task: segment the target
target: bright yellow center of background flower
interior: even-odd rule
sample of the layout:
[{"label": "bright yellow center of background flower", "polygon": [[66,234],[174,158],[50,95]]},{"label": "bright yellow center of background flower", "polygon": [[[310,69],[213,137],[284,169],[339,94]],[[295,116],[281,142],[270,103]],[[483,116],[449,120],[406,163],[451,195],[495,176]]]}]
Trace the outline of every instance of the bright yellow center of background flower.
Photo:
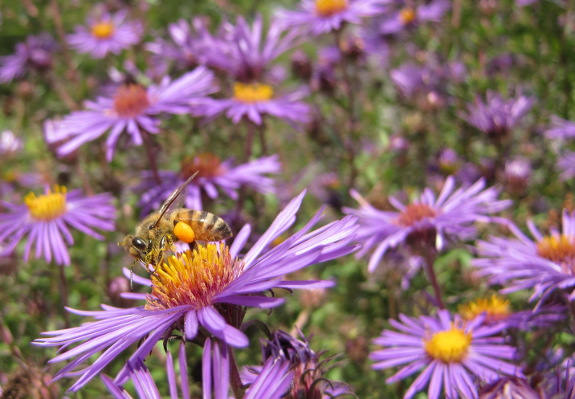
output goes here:
[{"label": "bright yellow center of background flower", "polygon": [[202,307],[211,305],[213,297],[224,290],[241,272],[243,265],[237,259],[233,259],[229,253],[228,247],[222,244],[208,244],[198,246],[193,251],[189,250],[169,257],[167,262],[158,267],[151,277],[153,288],[147,299],[146,309],[152,310],[167,309],[183,305],[191,305],[198,309]]},{"label": "bright yellow center of background flower", "polygon": [[54,185],[54,193],[49,190],[46,194],[38,196],[31,192],[25,196],[25,203],[29,209],[31,215],[34,219],[41,220],[52,220],[59,217],[66,212],[66,187]]},{"label": "bright yellow center of background flower", "polygon": [[137,84],[129,84],[120,86],[114,98],[114,109],[120,117],[132,118],[143,114],[144,110],[150,106],[150,102],[145,88]]},{"label": "bright yellow center of background flower", "polygon": [[396,221],[398,225],[405,227],[409,227],[422,220],[429,217],[436,217],[436,211],[429,206],[425,204],[414,203],[409,205],[401,212]]},{"label": "bright yellow center of background flower", "polygon": [[112,36],[114,32],[114,28],[115,29],[113,24],[109,22],[99,22],[93,25],[92,24],[91,31],[93,36],[98,39],[106,39]]},{"label": "bright yellow center of background flower", "polygon": [[399,16],[400,19],[403,24],[406,25],[414,21],[416,17],[415,11],[411,8],[405,8],[400,11]]},{"label": "bright yellow center of background flower", "polygon": [[343,12],[348,6],[347,0],[316,0],[315,7],[317,15],[324,17],[328,17]]},{"label": "bright yellow center of background flower", "polygon": [[541,239],[537,244],[537,251],[538,255],[554,262],[560,263],[572,260],[575,258],[575,248],[574,237],[569,237],[564,235],[556,236],[547,236]]},{"label": "bright yellow center of background flower", "polygon": [[196,155],[193,158],[187,157],[182,161],[181,168],[181,173],[182,177],[187,179],[194,173],[198,172],[196,179],[200,177],[213,178],[221,175],[223,171],[221,165],[221,159],[212,153],[204,152]]},{"label": "bright yellow center of background flower", "polygon": [[268,85],[260,83],[245,84],[240,82],[236,82],[233,87],[234,97],[236,100],[247,103],[253,103],[266,101],[272,98],[274,93],[272,87]]},{"label": "bright yellow center of background flower", "polygon": [[472,333],[466,333],[462,330],[454,326],[450,330],[437,332],[428,340],[424,340],[424,348],[427,354],[432,358],[441,361],[445,363],[460,362],[465,358],[472,340]]},{"label": "bright yellow center of background flower", "polygon": [[466,320],[471,320],[483,313],[486,313],[486,320],[490,322],[499,321],[508,317],[511,314],[509,301],[496,295],[493,295],[489,298],[480,298],[463,305],[459,306],[459,314]]}]

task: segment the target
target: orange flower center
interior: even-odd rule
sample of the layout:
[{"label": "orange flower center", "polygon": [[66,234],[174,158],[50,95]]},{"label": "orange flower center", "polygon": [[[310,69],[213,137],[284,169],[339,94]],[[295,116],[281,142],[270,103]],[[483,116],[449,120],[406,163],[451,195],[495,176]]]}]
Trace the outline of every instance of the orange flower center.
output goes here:
[{"label": "orange flower center", "polygon": [[415,11],[411,8],[405,8],[400,11],[399,16],[401,22],[405,25],[407,25],[411,23],[415,20],[416,16],[416,15]]},{"label": "orange flower center", "polygon": [[114,109],[120,117],[130,118],[142,115],[143,111],[149,107],[150,103],[146,89],[140,85],[136,84],[126,84],[119,88],[114,98]]},{"label": "orange flower center", "polygon": [[570,274],[575,274],[575,237],[562,235],[550,235],[542,238],[537,244],[537,252],[539,256],[561,265],[564,272]]},{"label": "orange flower center", "polygon": [[181,175],[186,179],[198,171],[197,177],[202,177],[211,178],[216,177],[222,174],[224,170],[222,169],[220,158],[211,153],[205,152],[197,155],[192,158],[187,158],[182,161],[181,168]]},{"label": "orange flower center", "polygon": [[192,305],[197,309],[211,305],[213,297],[223,291],[241,272],[244,265],[237,259],[232,258],[227,247],[223,244],[207,244],[198,246],[192,251],[188,251],[171,256],[160,266],[156,270],[151,276],[153,286],[151,294],[147,296],[145,308],[149,310],[157,310],[168,309],[183,305]]},{"label": "orange flower center", "polygon": [[270,100],[273,96],[274,92],[272,87],[268,85],[260,83],[256,83],[246,84],[240,82],[236,82],[233,87],[234,97],[238,101],[246,103],[253,103],[262,102]]},{"label": "orange flower center", "polygon": [[347,0],[315,0],[315,6],[316,14],[322,17],[328,17],[342,12],[347,9],[348,5]]},{"label": "orange flower center", "polygon": [[441,331],[433,334],[430,339],[424,341],[424,348],[427,354],[432,358],[447,363],[459,363],[466,358],[472,339],[472,334],[468,333],[452,324],[451,330]]},{"label": "orange flower center", "polygon": [[46,194],[38,196],[31,192],[25,196],[24,201],[28,208],[31,216],[36,220],[47,221],[58,218],[66,212],[66,191],[67,193],[66,187],[54,185],[54,192],[49,190]]},{"label": "orange flower center", "polygon": [[459,314],[466,320],[471,320],[482,314],[486,314],[486,322],[497,322],[506,319],[511,313],[509,301],[496,295],[493,295],[489,298],[480,298],[463,305],[459,306]]},{"label": "orange flower center", "polygon": [[94,24],[91,28],[91,32],[94,37],[98,39],[106,39],[110,38],[113,34],[115,29],[114,25],[110,22],[99,22]]},{"label": "orange flower center", "polygon": [[403,227],[410,227],[417,223],[426,218],[431,218],[436,216],[437,214],[435,210],[426,204],[415,203],[407,206],[400,214],[396,220],[397,224]]}]

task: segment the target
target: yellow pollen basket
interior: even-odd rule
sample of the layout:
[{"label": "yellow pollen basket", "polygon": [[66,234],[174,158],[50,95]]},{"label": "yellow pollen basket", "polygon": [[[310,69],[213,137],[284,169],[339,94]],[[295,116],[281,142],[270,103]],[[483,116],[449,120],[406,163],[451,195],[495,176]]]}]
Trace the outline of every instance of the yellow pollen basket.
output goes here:
[{"label": "yellow pollen basket", "polygon": [[167,260],[157,268],[151,276],[153,287],[151,294],[147,300],[146,309],[166,309],[182,305],[191,305],[196,307],[209,306],[213,297],[222,291],[232,281],[237,277],[241,264],[233,259],[229,253],[228,247],[223,244],[207,244],[197,246],[194,250],[190,250],[170,256]]},{"label": "yellow pollen basket", "polygon": [[416,14],[414,10],[411,8],[405,8],[400,11],[399,16],[400,19],[403,24],[406,25],[413,22],[416,18]]},{"label": "yellow pollen basket", "polygon": [[498,321],[505,319],[511,314],[510,305],[508,300],[493,294],[490,298],[480,298],[463,305],[459,306],[459,314],[466,320],[472,320],[484,312],[486,315],[486,320],[491,322]]},{"label": "yellow pollen basket", "polygon": [[452,325],[451,330],[437,332],[428,340],[424,340],[424,348],[427,354],[432,358],[447,363],[459,363],[465,358],[472,341],[472,333],[466,333],[462,330]]},{"label": "yellow pollen basket", "polygon": [[179,240],[183,241],[181,242],[189,243],[193,242],[195,238],[195,234],[192,228],[187,224],[183,222],[178,222],[174,228],[173,232]]},{"label": "yellow pollen basket", "polygon": [[60,216],[66,212],[66,187],[55,185],[53,192],[49,190],[46,194],[37,196],[32,192],[26,195],[24,201],[30,212],[30,214],[34,219],[46,221],[52,220]]},{"label": "yellow pollen basket", "polygon": [[236,82],[233,87],[234,97],[236,100],[247,103],[253,103],[262,102],[270,100],[273,96],[274,92],[272,87],[268,85],[260,83],[245,84],[240,82]]},{"label": "yellow pollen basket", "polygon": [[98,39],[106,39],[112,36],[114,32],[114,25],[110,22],[99,22],[91,26],[91,32],[94,37]]},{"label": "yellow pollen basket", "polygon": [[316,14],[323,17],[328,17],[342,12],[347,9],[348,5],[347,0],[315,0],[315,6]]},{"label": "yellow pollen basket", "polygon": [[575,237],[560,235],[544,236],[537,244],[537,251],[538,255],[544,258],[560,264],[566,263],[571,264],[575,261]]}]

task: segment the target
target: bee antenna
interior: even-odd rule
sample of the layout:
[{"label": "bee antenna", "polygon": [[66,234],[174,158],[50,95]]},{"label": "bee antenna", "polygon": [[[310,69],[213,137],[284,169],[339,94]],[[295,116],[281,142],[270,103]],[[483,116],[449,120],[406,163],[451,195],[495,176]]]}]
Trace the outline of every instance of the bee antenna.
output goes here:
[{"label": "bee antenna", "polygon": [[149,227],[150,230],[156,227],[173,202],[174,202],[199,172],[199,170],[192,175],[175,190],[166,200],[163,204],[160,210],[160,214],[157,220],[151,225]]}]

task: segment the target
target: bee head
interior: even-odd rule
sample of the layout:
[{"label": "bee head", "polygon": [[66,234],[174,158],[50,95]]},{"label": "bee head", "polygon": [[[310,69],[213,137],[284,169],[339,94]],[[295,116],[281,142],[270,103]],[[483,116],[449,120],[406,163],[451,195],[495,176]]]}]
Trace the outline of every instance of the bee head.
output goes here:
[{"label": "bee head", "polygon": [[130,255],[136,258],[140,259],[144,259],[145,255],[148,251],[148,240],[143,238],[131,235],[127,235],[124,239],[119,245],[126,247]]}]

